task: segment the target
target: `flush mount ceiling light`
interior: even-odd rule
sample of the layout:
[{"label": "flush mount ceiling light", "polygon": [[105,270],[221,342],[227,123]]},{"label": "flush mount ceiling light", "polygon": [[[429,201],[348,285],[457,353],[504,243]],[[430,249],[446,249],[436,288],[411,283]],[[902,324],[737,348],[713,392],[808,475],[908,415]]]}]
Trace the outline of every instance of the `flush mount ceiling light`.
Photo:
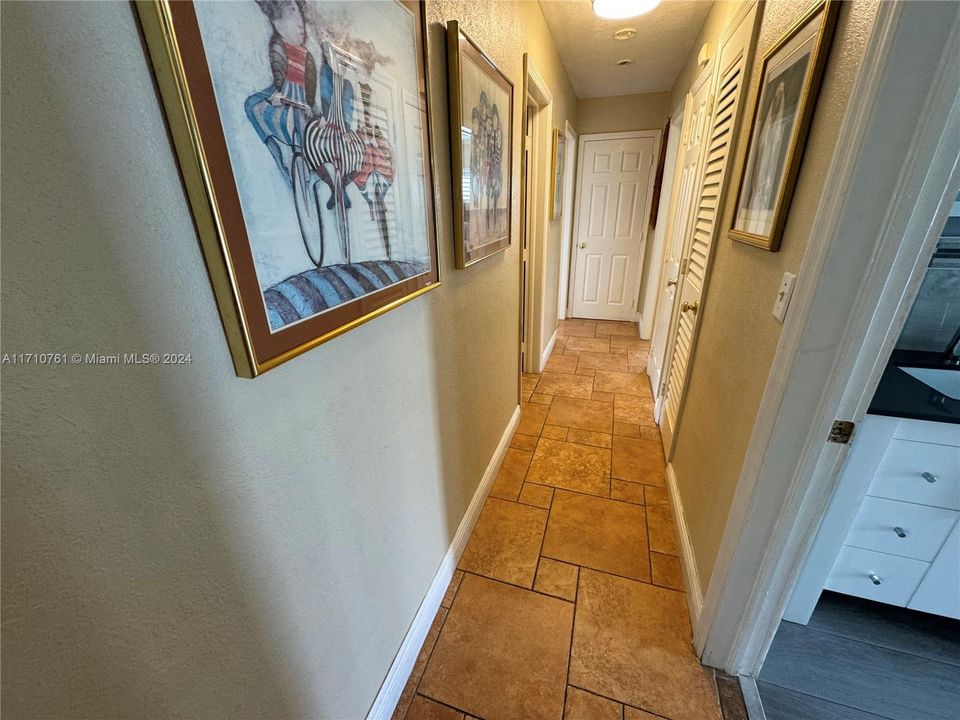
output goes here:
[{"label": "flush mount ceiling light", "polygon": [[634,17],[648,12],[660,4],[660,0],[592,0],[593,8],[595,14],[602,18],[611,19],[622,19]]},{"label": "flush mount ceiling light", "polygon": [[633,64],[634,60],[630,58],[621,58],[614,63],[619,66],[624,66]]},{"label": "flush mount ceiling light", "polygon": [[632,28],[624,28],[617,31],[612,35],[613,39],[621,41],[631,39],[637,35],[637,31]]}]

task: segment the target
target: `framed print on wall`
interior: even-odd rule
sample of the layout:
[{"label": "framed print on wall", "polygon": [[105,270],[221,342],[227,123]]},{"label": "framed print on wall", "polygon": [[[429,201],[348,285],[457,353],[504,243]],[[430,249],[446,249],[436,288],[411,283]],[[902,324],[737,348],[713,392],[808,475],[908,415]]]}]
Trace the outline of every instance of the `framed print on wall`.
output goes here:
[{"label": "framed print on wall", "polygon": [[451,157],[453,184],[456,268],[464,268],[509,247],[511,242],[513,115],[513,84],[462,30],[456,21],[450,20],[447,26],[451,129]]},{"label": "framed print on wall", "polygon": [[775,252],[779,247],[800,165],[841,4],[835,0],[828,0],[816,4],[764,54],[761,70],[760,87],[751,125],[745,161],[737,195],[735,217],[729,238]]},{"label": "framed print on wall", "polygon": [[139,0],[137,4],[237,374],[251,378],[439,285],[431,145],[428,126],[425,27],[422,2],[322,2],[315,0],[245,0],[238,2]]},{"label": "framed print on wall", "polygon": [[557,220],[563,215],[563,191],[565,160],[565,138],[559,129],[553,129],[552,158],[552,189],[551,220]]}]

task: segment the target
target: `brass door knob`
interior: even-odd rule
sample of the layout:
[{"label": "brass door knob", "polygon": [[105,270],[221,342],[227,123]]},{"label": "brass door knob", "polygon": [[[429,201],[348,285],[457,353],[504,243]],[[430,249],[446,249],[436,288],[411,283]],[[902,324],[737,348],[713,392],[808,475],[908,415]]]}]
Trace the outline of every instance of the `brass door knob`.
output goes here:
[{"label": "brass door knob", "polygon": [[586,244],[582,242],[581,242],[577,244],[580,249],[584,249],[586,246]]},{"label": "brass door knob", "polygon": [[666,284],[668,288],[669,287],[673,287],[677,285],[679,280],[675,279],[671,279],[673,280],[668,280]]},{"label": "brass door knob", "polygon": [[699,306],[699,301],[694,301],[696,302],[690,303],[684,302],[681,307],[681,312],[692,311],[696,316]]}]

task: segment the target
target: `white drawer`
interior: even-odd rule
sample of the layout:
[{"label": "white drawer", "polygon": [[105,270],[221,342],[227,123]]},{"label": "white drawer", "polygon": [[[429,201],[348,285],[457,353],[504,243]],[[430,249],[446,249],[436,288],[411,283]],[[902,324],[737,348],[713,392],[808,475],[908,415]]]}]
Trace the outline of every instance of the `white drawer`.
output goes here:
[{"label": "white drawer", "polygon": [[895,439],[889,445],[879,468],[868,490],[869,495],[939,507],[960,510],[960,448],[951,446]]},{"label": "white drawer", "polygon": [[931,563],[960,515],[958,511],[868,496],[864,500],[852,527],[845,541],[846,545],[924,561]]},{"label": "white drawer", "polygon": [[[930,565],[924,562],[844,545],[834,565],[825,587],[830,590],[903,607],[908,603]],[[874,576],[879,583],[875,583],[870,576]]]},{"label": "white drawer", "polygon": [[894,438],[927,443],[933,443],[945,445],[960,446],[960,424],[909,419],[904,418],[900,420],[894,434]]}]

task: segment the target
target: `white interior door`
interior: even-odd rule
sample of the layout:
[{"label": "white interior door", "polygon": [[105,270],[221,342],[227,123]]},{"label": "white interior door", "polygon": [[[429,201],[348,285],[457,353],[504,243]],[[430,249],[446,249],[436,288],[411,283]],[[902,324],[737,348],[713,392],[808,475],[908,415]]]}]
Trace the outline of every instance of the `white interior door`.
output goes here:
[{"label": "white interior door", "polygon": [[580,141],[580,151],[574,265],[574,294],[572,308],[574,317],[617,320],[632,320],[636,318],[640,277],[652,186],[653,160],[657,153],[660,132],[583,135]]},{"label": "white interior door", "polygon": [[655,417],[659,419],[662,403],[662,382],[665,377],[665,366],[671,341],[676,308],[676,292],[682,255],[699,182],[708,109],[711,74],[708,66],[700,75],[687,95],[682,116],[681,143],[678,156],[678,169],[675,178],[668,221],[667,240],[659,279],[660,287],[648,369],[655,400]]},{"label": "white interior door", "polygon": [[726,172],[733,142],[737,131],[742,88],[746,79],[756,12],[756,5],[721,46],[718,57],[716,92],[709,106],[707,130],[704,139],[705,151],[700,183],[685,243],[685,255],[681,264],[679,282],[679,311],[676,316],[661,426],[664,447],[669,454],[675,434],[687,381],[690,361],[695,345],[713,245],[718,228],[718,217],[725,188]]}]

